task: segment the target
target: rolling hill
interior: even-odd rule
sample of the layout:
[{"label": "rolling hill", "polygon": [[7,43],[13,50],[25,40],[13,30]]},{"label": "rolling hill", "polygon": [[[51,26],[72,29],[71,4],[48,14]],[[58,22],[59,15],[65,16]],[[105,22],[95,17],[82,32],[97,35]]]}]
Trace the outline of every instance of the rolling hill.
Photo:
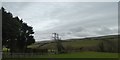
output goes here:
[{"label": "rolling hill", "polygon": [[[107,36],[102,36],[96,37],[92,37],[80,39],[72,39],[62,40],[62,43],[63,47],[67,50],[71,50],[69,51],[74,50],[72,51],[77,50],[75,51],[79,50],[78,51],[82,48],[81,52],[82,51],[98,51],[100,48],[101,50],[100,46],[103,45],[101,46],[105,48],[104,49],[105,51],[109,50],[113,50],[118,51],[118,39],[119,35],[109,35]],[[47,41],[49,42],[45,41],[43,42],[38,42],[40,43],[36,42],[35,44],[28,46],[28,48],[40,48],[45,49],[43,48],[48,49],[56,49],[56,45],[55,41]]]}]

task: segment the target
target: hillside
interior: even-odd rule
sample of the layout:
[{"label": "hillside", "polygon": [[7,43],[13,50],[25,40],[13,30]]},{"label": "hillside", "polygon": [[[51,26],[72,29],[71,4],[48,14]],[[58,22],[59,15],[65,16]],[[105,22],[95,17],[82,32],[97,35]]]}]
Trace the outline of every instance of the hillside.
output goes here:
[{"label": "hillside", "polygon": [[[68,50],[72,51],[70,50],[75,51],[73,50],[80,51],[98,51],[102,48],[99,47],[103,46],[105,48],[103,49],[107,51],[108,50],[114,49],[113,50],[117,51],[118,49],[117,50],[118,44],[117,45],[118,41],[118,35],[110,35],[108,36],[104,36],[96,37],[92,37],[80,39],[74,39],[62,40],[62,43],[63,47],[67,50]],[[47,42],[38,42],[40,43],[36,42],[36,43],[27,47],[31,48],[35,48],[50,49],[56,49],[56,43],[53,41],[47,41],[49,42],[45,41]]]}]

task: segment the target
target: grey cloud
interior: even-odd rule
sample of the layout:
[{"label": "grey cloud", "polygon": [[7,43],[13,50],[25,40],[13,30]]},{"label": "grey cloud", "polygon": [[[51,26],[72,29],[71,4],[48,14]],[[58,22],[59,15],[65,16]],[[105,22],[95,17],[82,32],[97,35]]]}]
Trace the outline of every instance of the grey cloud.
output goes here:
[{"label": "grey cloud", "polygon": [[120,0],[2,0],[2,2],[118,2]]},{"label": "grey cloud", "polygon": [[39,41],[47,39],[51,39],[51,35],[54,31],[55,32],[59,33],[62,38],[62,39],[73,38],[79,38],[83,37],[92,36],[106,35],[113,34],[117,33],[118,28],[118,16],[117,18],[118,12],[117,13],[118,8],[117,6],[118,6],[116,2],[100,2],[102,3],[94,2],[75,2],[69,2],[63,3],[65,2],[58,3],[54,2],[50,3],[51,2],[47,2],[41,3],[43,2],[37,3],[33,2],[35,3],[5,3],[3,4],[5,8],[13,13],[14,13],[14,15],[20,16],[25,22],[32,26],[33,26],[35,32],[35,36],[34,34],[36,40]]}]

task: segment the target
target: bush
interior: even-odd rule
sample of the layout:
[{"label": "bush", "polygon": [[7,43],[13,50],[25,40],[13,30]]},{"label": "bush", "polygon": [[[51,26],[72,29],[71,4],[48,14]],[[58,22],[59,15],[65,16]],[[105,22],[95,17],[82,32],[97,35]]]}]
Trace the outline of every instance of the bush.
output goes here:
[{"label": "bush", "polygon": [[112,52],[117,53],[118,51],[118,42],[115,40],[103,40],[103,42],[100,42],[98,46],[98,51],[103,52]]}]

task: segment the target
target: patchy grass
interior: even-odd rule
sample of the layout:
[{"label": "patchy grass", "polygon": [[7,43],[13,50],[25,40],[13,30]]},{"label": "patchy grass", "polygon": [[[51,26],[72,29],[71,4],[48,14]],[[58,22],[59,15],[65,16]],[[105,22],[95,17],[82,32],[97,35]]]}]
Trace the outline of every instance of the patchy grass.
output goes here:
[{"label": "patchy grass", "polygon": [[65,42],[63,42],[63,46],[67,47],[65,46],[71,46],[75,48],[83,47],[96,46],[99,42],[100,44],[100,40],[76,40],[78,41]]},{"label": "patchy grass", "polygon": [[[74,48],[87,47],[91,47],[98,46],[99,43],[104,42],[106,41],[104,40],[108,40],[114,42],[112,43],[117,43],[118,41],[118,36],[116,35],[111,35],[109,36],[94,37],[81,39],[70,39],[72,40],[68,39],[68,41],[62,41],[62,46],[63,44],[64,48],[70,47]],[[41,45],[41,43],[39,44],[33,44],[27,47],[32,48],[42,48],[55,49],[56,47],[56,43],[52,42],[54,43],[51,43],[47,42],[49,43],[39,47],[39,45]]]},{"label": "patchy grass", "polygon": [[[75,52],[73,53],[68,53],[60,54],[56,54],[42,55],[31,55],[18,57],[13,57],[16,58],[118,58],[118,53],[112,53],[98,52]],[[10,57],[9,56],[9,58],[10,58]]]},{"label": "patchy grass", "polygon": [[111,53],[97,52],[76,52],[78,53],[74,53],[60,54],[50,55],[36,56],[30,57],[33,58],[118,58],[118,54],[116,53]]}]

